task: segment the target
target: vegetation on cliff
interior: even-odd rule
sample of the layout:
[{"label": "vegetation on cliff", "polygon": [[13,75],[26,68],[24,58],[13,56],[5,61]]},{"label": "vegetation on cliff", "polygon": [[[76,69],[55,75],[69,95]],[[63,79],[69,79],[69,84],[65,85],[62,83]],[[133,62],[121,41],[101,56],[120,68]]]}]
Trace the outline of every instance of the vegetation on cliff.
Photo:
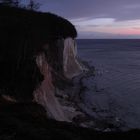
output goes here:
[{"label": "vegetation on cliff", "polygon": [[[31,100],[33,91],[41,81],[43,77],[37,67],[35,60],[36,55],[43,51],[44,45],[49,44],[50,47],[47,48],[46,54],[48,62],[52,67],[54,72],[58,71],[62,71],[62,63],[60,59],[62,54],[59,55],[59,49],[56,41],[59,39],[63,39],[67,37],[76,37],[77,33],[75,28],[70,22],[65,19],[53,14],[49,13],[34,12],[34,11],[0,5],[0,63],[1,67],[0,72],[0,84],[1,94],[6,94],[14,97],[19,100]],[[57,86],[56,77],[54,75],[54,82]]]}]

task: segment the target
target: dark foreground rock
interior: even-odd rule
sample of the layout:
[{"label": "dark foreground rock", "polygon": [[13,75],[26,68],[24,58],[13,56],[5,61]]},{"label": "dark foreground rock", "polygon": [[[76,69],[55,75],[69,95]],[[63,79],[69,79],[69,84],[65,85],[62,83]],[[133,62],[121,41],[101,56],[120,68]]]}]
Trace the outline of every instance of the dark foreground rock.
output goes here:
[{"label": "dark foreground rock", "polygon": [[70,123],[60,122],[59,122],[46,118],[46,113],[44,109],[39,105],[35,103],[13,103],[2,100],[1,99],[0,106],[0,111],[1,109],[0,116],[0,140],[23,140],[27,139],[34,140],[48,140],[57,139],[76,140],[80,140],[101,139],[123,139],[132,138],[130,139],[140,138],[140,131],[138,130],[133,130],[126,132],[112,132],[114,133],[108,132],[100,132],[85,128],[81,128]]}]

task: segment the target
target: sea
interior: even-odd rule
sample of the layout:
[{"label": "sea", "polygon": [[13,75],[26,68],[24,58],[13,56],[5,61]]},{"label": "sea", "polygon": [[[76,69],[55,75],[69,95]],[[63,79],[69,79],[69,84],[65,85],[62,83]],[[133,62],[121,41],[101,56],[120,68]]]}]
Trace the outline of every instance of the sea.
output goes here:
[{"label": "sea", "polygon": [[90,86],[86,94],[84,94],[85,110],[95,117],[109,121],[112,120],[119,125],[128,129],[140,128],[140,40],[138,39],[78,39],[77,41],[78,51],[78,55],[82,60],[87,61],[90,65],[95,67],[95,76],[93,80],[87,80],[87,82]]}]

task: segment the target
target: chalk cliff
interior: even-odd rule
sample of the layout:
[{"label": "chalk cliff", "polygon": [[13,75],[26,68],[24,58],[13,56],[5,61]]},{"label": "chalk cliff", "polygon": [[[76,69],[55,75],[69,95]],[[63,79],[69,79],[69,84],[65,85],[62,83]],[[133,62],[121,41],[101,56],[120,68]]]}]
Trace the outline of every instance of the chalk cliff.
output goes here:
[{"label": "chalk cliff", "polygon": [[41,105],[45,108],[47,112],[47,116],[56,120],[63,121],[73,121],[65,114],[63,109],[55,95],[57,88],[57,91],[65,88],[65,86],[72,86],[72,79],[73,77],[82,73],[83,69],[80,65],[77,60],[77,54],[75,38],[77,34],[75,27],[71,23],[65,19],[53,14],[49,13],[45,13],[29,11],[22,9],[0,6],[0,20],[1,18],[0,27],[1,32],[0,34],[1,42],[0,55],[0,63],[1,67],[0,72],[0,82],[1,96],[9,100],[17,102],[36,102]]}]

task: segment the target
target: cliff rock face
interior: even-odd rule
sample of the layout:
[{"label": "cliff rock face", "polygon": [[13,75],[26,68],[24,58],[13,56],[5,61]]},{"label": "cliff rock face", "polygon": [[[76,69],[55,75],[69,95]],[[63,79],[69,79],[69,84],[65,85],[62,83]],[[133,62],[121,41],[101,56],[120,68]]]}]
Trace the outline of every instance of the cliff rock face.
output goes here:
[{"label": "cliff rock face", "polygon": [[64,60],[63,65],[64,73],[67,78],[71,78],[80,74],[81,72],[82,74],[83,69],[79,62],[78,63],[76,56],[77,58],[77,48],[75,40],[72,39],[72,38],[68,38],[64,40],[64,44],[63,59]]},{"label": "cliff rock face", "polygon": [[67,115],[64,112],[59,102],[55,96],[56,90],[61,90],[68,86],[69,87],[73,85],[71,79],[78,74],[82,73],[82,68],[78,62],[76,58],[76,44],[74,39],[77,35],[75,27],[68,21],[56,15],[49,13],[43,13],[24,10],[22,9],[0,6],[0,31],[1,29],[0,36],[0,63],[1,67],[0,72],[0,84],[1,96],[5,98],[10,101],[21,102],[30,102],[34,101],[42,105],[46,110],[48,116],[54,119],[61,121],[71,121]]},{"label": "cliff rock face", "polygon": [[40,70],[40,71],[44,77],[44,79],[41,83],[41,84],[34,92],[34,100],[38,103],[42,105],[46,110],[47,111],[47,115],[51,118],[55,119],[56,120],[63,121],[67,121],[69,120],[65,117],[61,106],[57,100],[55,96],[55,88],[52,82],[52,79],[51,68],[47,62],[45,56],[45,54],[43,53],[38,56],[37,55],[36,61],[38,66]]},{"label": "cliff rock face", "polygon": [[55,82],[53,85],[53,81],[52,77],[55,75],[56,77],[60,77],[58,82],[61,82],[61,79],[66,78],[64,77],[69,78],[66,80],[68,80],[82,73],[83,69],[81,65],[78,62],[76,58],[76,44],[74,40],[75,39],[69,38],[71,37],[61,40],[61,44],[59,39],[59,41],[57,41],[58,48],[60,48],[59,53],[60,51],[58,58],[62,58],[58,60],[58,64],[56,63],[55,65],[62,65],[61,69],[56,69],[56,70],[52,68],[48,62],[47,57],[47,55],[45,55],[45,51],[47,54],[47,48],[51,47],[49,45],[49,44],[44,46],[44,51],[38,55],[37,54],[36,61],[37,65],[40,71],[44,78],[44,79],[39,86],[34,92],[34,100],[38,103],[42,105],[46,109],[47,113],[47,115],[56,120],[63,121],[72,121],[69,116],[69,114],[64,113],[64,111],[62,107],[57,99],[55,95],[57,87],[58,88],[60,87],[55,86]]}]

